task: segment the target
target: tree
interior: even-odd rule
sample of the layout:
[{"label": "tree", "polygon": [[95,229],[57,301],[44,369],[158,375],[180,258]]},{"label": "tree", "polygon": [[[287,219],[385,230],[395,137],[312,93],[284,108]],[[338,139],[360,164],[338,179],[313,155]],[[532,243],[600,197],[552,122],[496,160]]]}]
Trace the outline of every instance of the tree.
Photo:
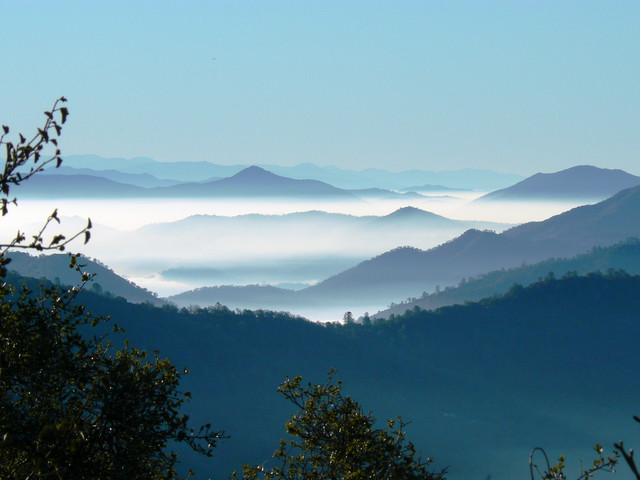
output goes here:
[{"label": "tree", "polygon": [[[541,480],[566,480],[565,467],[566,467],[564,455],[560,457],[555,465],[551,466],[547,455],[544,449],[537,447],[531,450],[529,461],[530,474],[531,480],[538,478]],[[618,460],[618,453],[615,449],[611,456],[604,456],[604,448],[597,443],[594,448],[596,456],[591,465],[587,469],[582,468],[580,473],[576,480],[586,480],[594,477],[599,472],[614,473]],[[534,461],[534,454],[540,453],[544,461],[542,470]]]},{"label": "tree", "polygon": [[291,480],[361,480],[368,479],[391,480],[441,480],[445,472],[434,473],[427,468],[433,462],[430,458],[423,462],[416,454],[415,446],[405,438],[405,424],[401,419],[388,421],[386,429],[376,429],[376,419],[370,414],[364,412],[358,403],[349,396],[342,396],[340,381],[332,381],[335,371],[331,370],[327,384],[303,386],[301,377],[289,378],[279,386],[278,391],[299,409],[286,424],[286,432],[293,438],[281,441],[280,446],[273,456],[281,465],[266,471],[262,466],[244,466],[241,474],[234,473],[234,477],[246,480],[264,479]]},{"label": "tree", "polygon": [[[67,290],[44,284],[35,291],[28,288],[10,286],[5,281],[8,250],[21,247],[37,251],[57,249],[62,251],[70,241],[80,236],[89,241],[90,220],[84,229],[68,238],[59,234],[45,241],[45,231],[52,221],[60,223],[55,211],[30,241],[20,231],[11,241],[0,245],[0,419],[0,479],[176,479],[177,455],[169,449],[171,442],[185,443],[198,452],[210,456],[222,433],[214,431],[207,425],[195,430],[188,425],[188,417],[180,411],[189,394],[178,389],[182,372],[156,352],[150,354],[125,344],[117,350],[109,340],[123,332],[115,324],[112,329],[101,328],[109,319],[92,316],[77,300],[78,294],[91,278],[77,261],[77,256],[70,256],[70,266],[81,273],[80,285]],[[17,145],[5,140],[10,130],[5,126],[0,141],[7,153],[4,171],[0,173],[1,208],[4,215],[9,205],[17,205],[17,199],[9,200],[10,189],[27,180],[49,163],[59,166],[61,161],[56,139],[68,114],[62,97],[46,115],[46,123],[29,142],[20,134]],[[57,147],[48,160],[41,159],[48,143]]]}]

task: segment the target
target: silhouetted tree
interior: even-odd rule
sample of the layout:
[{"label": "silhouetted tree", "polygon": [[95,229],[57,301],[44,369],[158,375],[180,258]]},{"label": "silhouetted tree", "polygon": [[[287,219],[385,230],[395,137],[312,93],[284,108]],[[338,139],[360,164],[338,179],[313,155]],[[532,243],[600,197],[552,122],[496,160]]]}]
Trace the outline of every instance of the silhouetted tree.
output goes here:
[{"label": "silhouetted tree", "polygon": [[[156,352],[149,354],[128,345],[116,350],[109,341],[110,335],[118,334],[120,330],[115,324],[111,333],[100,333],[95,327],[108,319],[93,316],[76,302],[77,296],[92,276],[82,272],[76,256],[70,256],[70,266],[81,273],[80,285],[67,290],[43,286],[37,291],[5,283],[8,250],[19,248],[38,251],[63,250],[70,241],[81,236],[88,242],[91,223],[70,238],[58,233],[45,241],[46,229],[59,218],[55,210],[29,242],[22,231],[0,248],[0,479],[176,479],[177,455],[169,449],[170,442],[185,443],[198,452],[210,456],[222,432],[213,432],[208,424],[196,431],[188,426],[188,417],[181,413],[181,406],[190,396],[178,388],[181,374],[168,359],[164,359]],[[6,140],[10,128],[4,126],[0,141],[6,152],[4,169],[0,171],[1,211],[6,214],[10,205],[17,205],[17,200],[9,197],[12,187],[19,185],[51,163],[59,167],[61,160],[56,140],[68,115],[61,97],[46,114],[46,122],[29,141],[21,134],[16,144]],[[46,146],[52,144],[55,148],[48,160],[43,158]]]},{"label": "silhouetted tree", "polygon": [[391,480],[442,480],[444,472],[434,473],[428,468],[432,461],[429,457],[425,462],[416,454],[415,446],[406,439],[404,429],[406,425],[401,419],[387,421],[387,428],[377,429],[375,418],[364,412],[359,404],[349,396],[343,396],[341,391],[342,385],[340,381],[333,381],[334,371],[332,371],[326,384],[303,386],[301,377],[289,378],[279,386],[278,391],[299,410],[286,422],[286,432],[293,438],[281,441],[280,446],[273,456],[281,464],[267,471],[261,466],[245,466],[240,474],[234,473],[233,477],[245,480],[264,479],[291,480],[361,480],[368,479]]}]

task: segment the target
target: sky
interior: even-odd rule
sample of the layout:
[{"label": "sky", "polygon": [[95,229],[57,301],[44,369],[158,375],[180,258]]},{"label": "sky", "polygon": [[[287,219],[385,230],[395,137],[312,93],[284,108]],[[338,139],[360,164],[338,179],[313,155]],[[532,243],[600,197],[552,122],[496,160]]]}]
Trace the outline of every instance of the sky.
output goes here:
[{"label": "sky", "polygon": [[551,172],[579,164],[622,169],[640,176],[640,4],[637,0],[380,1],[108,1],[59,1],[0,0],[0,36],[3,50],[0,77],[0,123],[27,134],[43,122],[43,113],[61,95],[67,96],[70,117],[62,135],[62,154],[94,154],[106,157],[150,157],[159,161],[208,161],[220,164],[267,164],[290,165],[306,162],[357,170],[366,168],[443,170],[477,168],[528,175],[538,172]]}]

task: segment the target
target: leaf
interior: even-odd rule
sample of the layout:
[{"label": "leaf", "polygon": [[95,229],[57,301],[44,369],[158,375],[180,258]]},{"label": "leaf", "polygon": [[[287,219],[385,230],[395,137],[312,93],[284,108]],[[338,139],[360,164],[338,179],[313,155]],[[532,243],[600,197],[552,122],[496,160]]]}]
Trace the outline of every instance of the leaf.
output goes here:
[{"label": "leaf", "polygon": [[47,131],[43,129],[38,129],[38,132],[39,134],[45,142],[48,142],[49,140],[49,136]]},{"label": "leaf", "polygon": [[9,127],[5,125],[2,126],[2,127],[5,134],[8,134],[9,132]]},{"label": "leaf", "polygon": [[52,246],[58,244],[66,238],[65,236],[60,234],[61,235],[55,235],[51,241],[49,245],[50,246]]},{"label": "leaf", "polygon": [[87,244],[90,238],[90,236],[91,236],[89,231],[85,231],[85,237],[84,244]]},{"label": "leaf", "polygon": [[61,119],[61,123],[64,124],[69,114],[68,110],[66,107],[62,107],[61,109],[60,107]]}]

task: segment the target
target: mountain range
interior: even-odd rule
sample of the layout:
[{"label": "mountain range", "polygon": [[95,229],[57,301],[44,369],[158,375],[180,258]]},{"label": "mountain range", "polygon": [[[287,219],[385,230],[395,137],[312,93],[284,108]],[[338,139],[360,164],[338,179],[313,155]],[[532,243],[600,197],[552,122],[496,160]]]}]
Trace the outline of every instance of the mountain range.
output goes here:
[{"label": "mountain range", "polygon": [[[541,222],[533,222],[514,227],[501,233],[471,229],[450,241],[426,251],[409,247],[396,248],[357,265],[310,287],[291,293],[291,301],[288,305],[315,305],[336,303],[361,307],[370,304],[379,305],[419,295],[438,286],[455,285],[466,277],[475,276],[499,269],[516,267],[526,263],[539,262],[552,257],[568,257],[583,253],[596,246],[608,246],[634,236],[640,236],[640,186],[623,191],[597,204],[579,207]],[[219,291],[202,289],[173,296],[170,300],[180,304],[191,303],[206,305],[220,301]]]},{"label": "mountain range", "polygon": [[[523,179],[521,175],[499,173],[487,170],[469,169],[450,171],[437,171],[415,170],[396,172],[378,169],[367,169],[359,171],[342,169],[334,166],[320,166],[310,163],[302,163],[295,166],[263,165],[259,166],[276,174],[294,179],[315,179],[346,190],[353,189],[378,188],[392,190],[397,190],[411,185],[424,184],[441,184],[453,188],[477,189],[486,191],[505,187]],[[148,158],[125,159],[121,158],[103,158],[93,155],[71,155],[65,156],[63,165],[73,168],[94,170],[99,177],[104,170],[117,170],[124,173],[149,174],[157,178],[185,182],[203,181],[229,177],[252,165],[242,164],[230,166],[217,165],[209,162],[158,162]]]},{"label": "mountain range", "polygon": [[357,200],[357,198],[348,192],[315,180],[297,180],[279,176],[253,165],[229,177],[213,181],[181,183],[167,186],[158,186],[146,188],[118,182],[97,176],[87,175],[43,175],[34,177],[19,187],[18,194],[28,197],[96,198],[137,198],[142,197],[155,198],[224,197],[239,198],[265,197],[310,198],[324,198]]}]

